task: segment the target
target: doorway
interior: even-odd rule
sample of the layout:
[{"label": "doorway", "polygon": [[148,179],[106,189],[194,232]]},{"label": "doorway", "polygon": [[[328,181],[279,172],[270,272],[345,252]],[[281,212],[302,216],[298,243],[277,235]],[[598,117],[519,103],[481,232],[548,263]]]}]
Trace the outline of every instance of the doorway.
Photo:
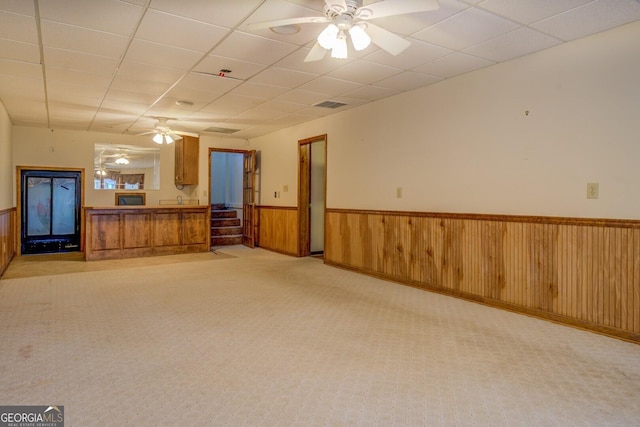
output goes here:
[{"label": "doorway", "polygon": [[19,186],[21,242],[21,254],[34,254],[64,252],[81,251],[82,170],[59,170],[19,168],[20,179]]},{"label": "doorway", "polygon": [[209,188],[212,217],[211,224],[211,246],[221,246],[235,244],[243,244],[250,247],[255,247],[255,218],[255,151],[232,150],[224,149],[209,149]]},{"label": "doorway", "polygon": [[325,225],[326,189],[326,180],[327,138],[325,134],[299,141],[299,160],[300,164],[299,175],[299,256],[322,256],[324,252]]}]

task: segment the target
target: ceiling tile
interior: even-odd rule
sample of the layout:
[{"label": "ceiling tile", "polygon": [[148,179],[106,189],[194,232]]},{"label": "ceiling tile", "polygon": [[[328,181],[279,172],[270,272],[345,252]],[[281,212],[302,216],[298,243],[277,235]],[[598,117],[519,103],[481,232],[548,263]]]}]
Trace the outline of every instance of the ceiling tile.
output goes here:
[{"label": "ceiling tile", "polygon": [[139,94],[142,96],[136,96],[133,101],[135,102],[152,103],[156,100],[172,86],[166,83],[143,79],[136,79],[119,75],[112,81],[108,95],[114,99],[125,100],[127,96],[131,96],[133,94]]},{"label": "ceiling tile", "polygon": [[376,84],[383,87],[401,91],[407,91],[419,88],[436,82],[441,80],[443,78],[425,74],[407,71],[377,82]]},{"label": "ceiling tile", "polygon": [[484,59],[462,53],[455,52],[445,57],[416,68],[414,71],[439,77],[448,78],[462,74],[494,64],[494,62]]},{"label": "ceiling tile", "polygon": [[19,103],[21,99],[28,100],[36,100],[44,104],[45,99],[44,82],[41,76],[34,78],[30,78],[23,75],[15,76],[8,76],[0,74],[0,99],[6,104],[13,102]]},{"label": "ceiling tile", "polygon": [[236,0],[232,1],[228,0],[189,0],[187,8],[184,2],[173,0],[152,0],[151,8],[200,21],[230,28],[237,26],[254,10],[265,0]]},{"label": "ceiling tile", "polygon": [[118,65],[119,61],[115,58],[87,54],[79,52],[50,48],[44,48],[44,54],[45,62],[47,66],[64,69],[91,73],[113,75]]},{"label": "ceiling tile", "polygon": [[41,23],[43,44],[48,47],[52,47],[111,57],[116,58],[120,58],[128,43],[127,37],[110,33],[81,28],[49,21],[43,21]]},{"label": "ceiling tile", "polygon": [[409,39],[412,45],[400,54],[395,56],[381,49],[365,57],[364,59],[375,62],[391,66],[405,70],[411,69],[417,66],[445,56],[452,52],[451,50],[443,47],[437,46],[414,39]]},{"label": "ceiling tile", "polygon": [[6,59],[0,58],[0,75],[5,75],[39,79],[43,78],[42,77],[42,68],[40,64],[17,61]]},{"label": "ceiling tile", "polygon": [[206,95],[208,93],[212,93],[222,94],[228,92],[242,83],[240,80],[223,77],[216,75],[201,74],[192,72],[190,73],[176,85],[176,88],[184,88],[196,91],[199,91]]},{"label": "ceiling tile", "polygon": [[252,97],[242,96],[234,94],[226,94],[212,102],[201,110],[202,112],[225,113],[229,115],[234,115],[246,110],[254,107],[265,101],[263,99]]},{"label": "ceiling tile", "polygon": [[456,14],[469,7],[467,4],[454,0],[439,0],[440,7],[436,10],[432,11],[392,16],[374,20],[376,24],[392,32],[403,35],[410,35],[414,33],[425,29]]},{"label": "ceiling tile", "polygon": [[328,73],[328,76],[344,80],[365,84],[371,84],[383,79],[399,73],[403,70],[364,60],[359,60],[348,64],[332,72]]},{"label": "ceiling tile", "polygon": [[266,65],[270,65],[280,60],[287,55],[294,51],[297,47],[293,45],[243,32],[234,32],[210,53],[215,55],[238,59],[242,60],[250,58],[252,62]]},{"label": "ceiling tile", "polygon": [[147,81],[166,83],[167,85],[175,83],[180,77],[184,75],[184,71],[174,69],[165,67],[147,64],[129,60],[124,60],[118,70],[118,77],[127,77],[133,79],[143,79]]},{"label": "ceiling tile", "polygon": [[275,97],[284,93],[288,91],[288,88],[284,87],[270,85],[266,85],[250,82],[246,82],[234,89],[231,93],[236,95],[251,96],[256,98],[269,99]]},{"label": "ceiling tile", "polygon": [[0,39],[6,39],[19,41],[34,44],[38,44],[38,39],[37,30],[35,26],[35,19],[31,16],[8,12],[0,9]]},{"label": "ceiling tile", "polygon": [[33,17],[35,16],[34,2],[29,1],[19,0],[2,0],[0,3],[0,8],[7,11],[27,15]]},{"label": "ceiling tile", "polygon": [[389,87],[375,86],[371,85],[367,85],[349,92],[344,95],[354,98],[362,99],[372,101],[395,95],[401,91]]},{"label": "ceiling tile", "polygon": [[112,77],[108,74],[101,74],[91,73],[59,68],[49,67],[46,74],[47,84],[50,85],[65,84],[73,86],[80,86],[89,87],[104,93],[111,83]]},{"label": "ceiling tile", "polygon": [[261,105],[267,108],[271,108],[276,111],[279,111],[288,115],[296,112],[307,107],[308,106],[296,103],[286,102],[278,100],[272,100],[268,101]]},{"label": "ceiling tile", "polygon": [[75,26],[128,36],[132,35],[142,14],[143,8],[133,4],[115,0],[66,0],[62,1],[52,0],[39,1],[40,16],[43,20],[47,20],[74,25]]},{"label": "ceiling tile", "polygon": [[303,105],[312,105],[321,102],[326,99],[326,95],[314,92],[296,89],[287,92],[277,97],[276,99],[281,100],[287,102],[295,103]]},{"label": "ceiling tile", "polygon": [[145,40],[170,46],[203,52],[207,52],[215,46],[228,32],[227,28],[216,26],[154,10],[149,10],[145,15],[143,20],[136,34],[136,37]]},{"label": "ceiling tile", "polygon": [[268,28],[254,30],[250,30],[246,27],[251,24],[287,18],[308,17],[324,17],[323,10],[324,1],[307,1],[296,4],[290,1],[284,0],[268,0],[261,5],[239,28],[243,31],[250,32],[261,36],[278,40],[288,43],[302,45],[316,39],[318,35],[327,24],[325,23],[309,23],[297,25],[298,32],[293,34],[280,34]]},{"label": "ceiling tile", "polygon": [[593,1],[594,0],[547,0],[525,1],[503,0],[484,0],[479,6],[482,8],[517,22],[527,25],[563,12]]},{"label": "ceiling tile", "polygon": [[554,46],[562,42],[557,39],[526,27],[524,27],[471,47],[464,52],[488,59],[492,61],[501,62]]},{"label": "ceiling tile", "polygon": [[[144,104],[148,107],[158,100],[164,92],[164,90],[153,92],[146,90],[144,92],[142,88],[135,88],[131,90],[126,90],[118,88],[114,88],[115,82],[114,83],[109,90],[104,99],[115,102],[128,102],[134,104]],[[121,79],[116,82],[122,83]],[[132,84],[131,80],[129,83]]]},{"label": "ceiling tile", "polygon": [[48,92],[49,102],[61,102],[86,105],[93,104],[95,109],[96,109],[104,95],[104,89],[99,87],[78,86],[64,83],[57,83],[52,85],[48,84]]},{"label": "ceiling tile", "polygon": [[288,69],[271,67],[263,71],[252,78],[251,82],[264,84],[282,86],[280,87],[294,88],[310,81],[317,77],[317,74],[306,73]]},{"label": "ceiling tile", "polygon": [[226,121],[230,123],[251,124],[252,125],[259,124],[263,121],[269,121],[284,115],[281,111],[277,111],[262,105],[260,105],[252,109],[247,110],[237,115],[233,116]]},{"label": "ceiling tile", "polygon": [[101,105],[101,111],[109,111],[123,113],[128,115],[137,116],[144,114],[148,107],[148,103],[135,103],[111,99],[107,97],[104,100]]},{"label": "ceiling tile", "polygon": [[242,80],[246,80],[252,77],[268,67],[266,65],[240,60],[214,55],[208,55],[194,67],[193,71],[217,74],[224,69],[232,71],[226,74],[230,77]]},{"label": "ceiling tile", "polygon": [[487,12],[477,9],[468,9],[426,29],[413,34],[412,37],[454,50],[461,50],[481,42],[513,30],[517,28],[517,24]]},{"label": "ceiling tile", "polygon": [[333,96],[360,88],[362,85],[360,84],[330,77],[322,76],[299,87],[299,89],[323,94],[329,96]]},{"label": "ceiling tile", "polygon": [[37,44],[26,43],[22,42],[4,39],[0,39],[0,58],[8,59],[39,64],[40,60],[40,52]]},{"label": "ceiling tile", "polygon": [[202,57],[202,53],[191,50],[182,49],[145,41],[135,38],[127,52],[126,59],[134,61],[162,67],[167,67],[182,70],[188,70]]},{"label": "ceiling tile", "polygon": [[597,0],[585,5],[533,24],[532,27],[564,40],[572,40],[640,19],[640,2],[633,0]]}]

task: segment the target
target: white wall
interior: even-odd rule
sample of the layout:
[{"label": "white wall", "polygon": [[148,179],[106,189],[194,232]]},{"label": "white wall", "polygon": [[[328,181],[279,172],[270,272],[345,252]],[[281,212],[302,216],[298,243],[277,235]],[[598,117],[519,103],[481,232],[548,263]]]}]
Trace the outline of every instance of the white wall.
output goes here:
[{"label": "white wall", "polygon": [[0,210],[11,208],[16,206],[15,200],[13,195],[14,191],[12,184],[14,177],[12,165],[12,147],[11,142],[12,126],[8,115],[4,106],[0,100]]},{"label": "white wall", "polygon": [[[250,144],[262,150],[262,186],[271,189],[289,183],[290,197],[260,203],[294,206],[297,180],[297,140],[328,133],[327,184],[327,208],[343,208],[621,218],[640,218],[640,53],[640,22],[626,26],[431,85],[421,89],[347,111],[253,140]],[[587,182],[599,182],[600,199],[586,200]],[[402,198],[396,198],[397,187],[402,187]]]},{"label": "white wall", "polygon": [[[93,173],[94,143],[105,143],[147,146],[154,143],[148,138],[110,133],[63,130],[18,126],[12,127],[13,165],[9,165],[10,172],[8,174],[12,196],[16,187],[15,166],[85,168],[85,206],[113,206],[115,202],[114,190],[93,190]],[[160,190],[145,190],[147,205],[157,205],[160,200],[177,199],[178,195],[186,199],[199,199],[200,204],[208,203],[208,147],[233,148],[246,147],[247,141],[228,138],[202,137],[200,143],[199,186],[187,186],[179,191],[174,184],[174,166],[175,156],[174,145],[161,145],[160,164]],[[0,173],[7,174],[3,164],[4,155],[0,160]],[[0,185],[0,197],[7,181],[3,181]],[[4,148],[0,139],[0,148]],[[0,131],[3,126],[0,121]]]}]

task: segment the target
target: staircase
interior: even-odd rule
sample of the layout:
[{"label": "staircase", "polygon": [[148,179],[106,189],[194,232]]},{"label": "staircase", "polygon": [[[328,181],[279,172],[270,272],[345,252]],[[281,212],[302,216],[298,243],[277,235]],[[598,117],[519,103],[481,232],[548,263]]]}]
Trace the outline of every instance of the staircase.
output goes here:
[{"label": "staircase", "polygon": [[242,229],[241,220],[237,216],[236,210],[227,208],[223,205],[211,205],[211,229],[210,246],[220,246],[242,244]]}]

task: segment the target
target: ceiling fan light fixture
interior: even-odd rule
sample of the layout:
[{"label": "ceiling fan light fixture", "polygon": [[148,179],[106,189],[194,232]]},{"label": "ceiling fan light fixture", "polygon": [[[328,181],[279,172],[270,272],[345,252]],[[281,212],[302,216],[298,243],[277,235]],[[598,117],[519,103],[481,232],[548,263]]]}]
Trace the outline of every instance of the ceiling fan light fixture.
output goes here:
[{"label": "ceiling fan light fixture", "polygon": [[317,39],[318,43],[325,49],[332,49],[336,43],[339,32],[339,28],[334,24],[329,24],[319,35]]},{"label": "ceiling fan light fixture", "polygon": [[351,38],[352,43],[356,51],[360,51],[365,49],[371,44],[371,39],[361,26],[355,25],[349,29],[349,34]]},{"label": "ceiling fan light fixture", "polygon": [[343,32],[336,40],[334,45],[332,49],[331,56],[332,58],[341,59],[346,59],[348,56],[348,50],[347,46],[346,37]]},{"label": "ceiling fan light fixture", "polygon": [[120,157],[115,160],[115,162],[116,164],[121,165],[125,165],[129,164],[129,160],[127,158],[123,157]]},{"label": "ceiling fan light fixture", "polygon": [[164,135],[165,141],[168,144],[170,144],[174,142],[174,139],[170,136],[167,134]]}]

